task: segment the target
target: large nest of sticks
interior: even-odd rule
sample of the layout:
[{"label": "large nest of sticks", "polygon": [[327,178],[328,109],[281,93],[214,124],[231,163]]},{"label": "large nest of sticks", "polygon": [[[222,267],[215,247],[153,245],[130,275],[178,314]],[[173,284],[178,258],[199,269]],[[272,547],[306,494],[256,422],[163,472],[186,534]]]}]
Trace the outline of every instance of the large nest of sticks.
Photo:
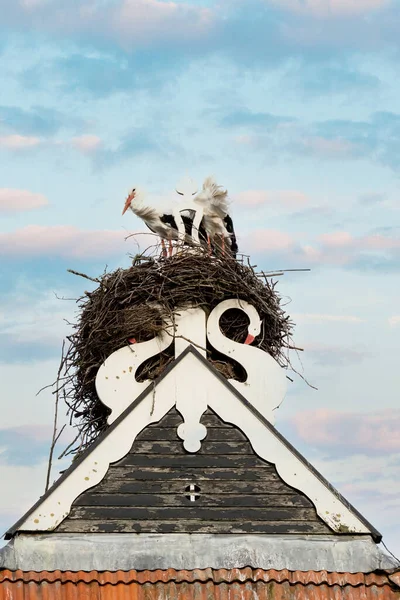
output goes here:
[{"label": "large nest of sticks", "polygon": [[[253,344],[268,352],[286,369],[289,365],[288,351],[291,347],[291,336],[293,324],[282,308],[280,296],[275,288],[275,284],[266,273],[256,273],[253,267],[241,263],[229,257],[209,257],[205,251],[191,251],[181,252],[169,258],[157,259],[141,256],[135,258],[131,267],[107,273],[96,279],[98,286],[94,291],[85,293],[78,301],[79,317],[72,334],[68,338],[70,343],[62,362],[63,368],[63,394],[69,408],[71,422],[78,428],[80,441],[75,451],[85,449],[107,425],[108,408],[102,404],[96,393],[95,380],[98,369],[110,354],[128,344],[128,339],[133,338],[138,342],[149,340],[165,327],[165,319],[171,316],[174,310],[190,305],[203,308],[208,312],[223,300],[235,298],[245,300],[255,307],[262,321],[262,332]],[[221,331],[229,338],[243,343],[247,335],[248,319],[243,311],[231,309],[224,314],[220,322]],[[172,344],[169,349],[145,362],[137,372],[137,380],[154,380],[174,358]],[[225,377],[246,380],[239,364],[207,347],[208,358]]]}]

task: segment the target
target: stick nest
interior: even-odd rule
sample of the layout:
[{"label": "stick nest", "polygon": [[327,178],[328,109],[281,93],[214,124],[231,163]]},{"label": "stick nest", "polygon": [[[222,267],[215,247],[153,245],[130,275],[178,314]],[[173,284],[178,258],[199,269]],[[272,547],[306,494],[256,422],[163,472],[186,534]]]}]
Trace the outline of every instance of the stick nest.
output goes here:
[{"label": "stick nest", "polygon": [[[290,366],[288,355],[291,344],[292,322],[281,306],[281,298],[275,288],[276,283],[263,273],[257,274],[250,265],[245,265],[229,257],[209,257],[205,251],[181,251],[170,258],[157,259],[140,256],[133,260],[132,267],[107,273],[96,279],[98,286],[93,292],[87,292],[78,301],[79,317],[72,334],[68,338],[70,344],[62,361],[63,371],[58,390],[62,392],[69,409],[70,419],[78,429],[78,446],[67,453],[80,452],[92,442],[100,432],[107,428],[107,417],[110,411],[98,398],[95,387],[95,377],[100,366],[110,354],[128,344],[128,339],[133,338],[139,343],[151,339],[165,327],[165,319],[171,317],[174,310],[187,306],[202,307],[208,313],[223,300],[235,298],[246,300],[256,308],[262,321],[262,332],[252,344],[270,353],[284,369]],[[231,339],[243,343],[247,336],[248,318],[242,311],[232,309],[225,313],[220,322],[221,331]],[[154,380],[174,358],[172,344],[166,351],[142,364],[136,374],[137,380]],[[234,378],[244,381],[246,376],[239,364],[218,353],[211,346],[207,348],[208,360],[227,378]]]}]

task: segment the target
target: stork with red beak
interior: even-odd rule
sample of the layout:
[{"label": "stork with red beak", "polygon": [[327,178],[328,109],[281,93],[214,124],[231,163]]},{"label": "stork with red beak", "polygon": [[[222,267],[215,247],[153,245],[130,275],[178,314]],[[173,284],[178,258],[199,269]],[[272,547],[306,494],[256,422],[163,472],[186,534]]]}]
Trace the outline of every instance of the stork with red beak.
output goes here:
[{"label": "stork with red beak", "polygon": [[172,255],[172,240],[178,239],[179,235],[177,228],[172,215],[166,214],[147,204],[146,199],[146,193],[137,187],[132,189],[125,202],[122,215],[129,209],[137,216],[142,219],[148,228],[154,233],[158,235],[161,239],[162,250],[163,256],[167,256],[165,240],[168,240],[169,246],[169,255]]}]

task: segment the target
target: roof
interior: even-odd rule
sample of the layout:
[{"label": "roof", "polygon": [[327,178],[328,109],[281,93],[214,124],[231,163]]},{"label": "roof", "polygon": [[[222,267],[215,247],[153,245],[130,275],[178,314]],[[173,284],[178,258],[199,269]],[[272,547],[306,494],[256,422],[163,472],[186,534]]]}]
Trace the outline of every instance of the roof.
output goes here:
[{"label": "roof", "polygon": [[274,600],[293,599],[337,600],[344,598],[351,600],[400,600],[400,572],[376,572],[365,574],[332,573],[311,571],[265,570],[248,568],[215,570],[210,568],[190,570],[122,571],[111,572],[107,571],[76,572],[46,571],[37,572],[11,571],[5,570],[0,573],[0,600],[35,600],[39,598],[50,598],[72,600],[83,598],[114,600],[133,598],[140,600],[178,600],[187,599],[200,600],[214,598],[221,600],[238,599]]},{"label": "roof", "polygon": [[55,484],[6,534],[8,540],[18,531],[54,531],[69,514],[73,503],[79,495],[101,482],[108,470],[111,463],[119,461],[128,454],[137,435],[148,426],[159,421],[175,406],[185,421],[178,428],[178,435],[186,445],[199,448],[208,430],[201,423],[201,418],[209,405],[223,421],[238,426],[249,440],[255,453],[262,459],[274,465],[281,479],[307,496],[314,505],[319,516],[336,534],[370,534],[379,543],[381,534],[342,497],[230,383],[216,371],[213,367],[193,346],[189,346],[162,374],[159,378],[144,391],[114,422],[111,426],[64,474]]}]

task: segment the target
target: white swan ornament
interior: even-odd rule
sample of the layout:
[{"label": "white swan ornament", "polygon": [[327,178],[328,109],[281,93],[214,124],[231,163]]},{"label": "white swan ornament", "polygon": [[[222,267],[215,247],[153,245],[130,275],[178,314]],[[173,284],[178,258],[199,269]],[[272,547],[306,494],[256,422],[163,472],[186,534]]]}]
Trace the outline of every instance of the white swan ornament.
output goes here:
[{"label": "white swan ornament", "polygon": [[[284,399],[287,388],[287,381],[284,370],[270,354],[258,348],[250,346],[261,330],[261,321],[257,311],[252,305],[243,300],[230,299],[220,303],[210,313],[207,323],[207,336],[210,343],[216,350],[238,362],[246,370],[247,376],[246,382],[241,382],[231,379],[229,381],[260,413],[272,423],[274,423],[274,410]],[[228,309],[239,309],[246,313],[250,321],[247,338],[244,344],[238,343],[224,336],[219,327],[220,318]]]},{"label": "white swan ornament", "polygon": [[174,340],[173,335],[163,331],[151,340],[139,343],[132,343],[112,353],[99,368],[95,381],[96,391],[102,403],[109,407],[112,411],[107,420],[110,425],[140,394],[151,383],[150,379],[139,383],[135,377],[136,371],[144,361],[160,353],[171,345]]},{"label": "white swan ornament", "polygon": [[[175,359],[191,344],[206,358],[206,316],[203,309],[187,307],[174,312],[172,319],[165,319],[165,330],[149,341],[137,343],[134,338],[129,339],[130,344],[112,353],[100,367],[97,373],[95,383],[97,393],[102,403],[111,408],[112,412],[107,420],[110,425],[143,391],[152,382],[148,380],[137,382],[135,375],[139,367],[148,359],[161,353],[173,343],[175,344]],[[177,406],[179,410],[184,414],[184,407]]]}]

